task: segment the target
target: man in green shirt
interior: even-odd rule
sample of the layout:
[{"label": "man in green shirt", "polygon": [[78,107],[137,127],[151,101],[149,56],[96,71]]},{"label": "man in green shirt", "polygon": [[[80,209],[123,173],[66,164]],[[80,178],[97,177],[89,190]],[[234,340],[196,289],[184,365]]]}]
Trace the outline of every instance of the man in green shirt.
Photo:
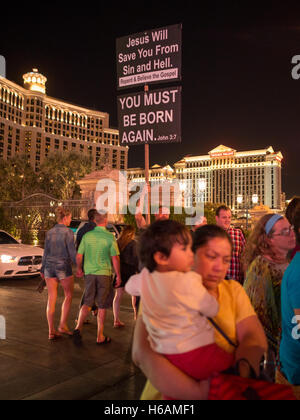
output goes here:
[{"label": "man in green shirt", "polygon": [[[108,218],[107,214],[103,214],[97,213],[95,217],[96,226],[94,230],[84,235],[79,247],[77,257],[77,277],[81,278],[84,274],[86,288],[83,305],[80,311],[76,328],[74,332],[73,337],[75,344],[81,344],[81,333],[84,322],[95,301],[99,309],[97,320],[98,324],[97,341],[98,345],[109,343],[112,339],[103,335],[106,312],[112,305],[112,300],[111,295],[113,294],[112,285],[112,268],[114,268],[117,278],[115,287],[119,287],[121,283],[119,249],[115,237],[106,229]],[[83,255],[84,257],[84,268],[83,265]]]}]

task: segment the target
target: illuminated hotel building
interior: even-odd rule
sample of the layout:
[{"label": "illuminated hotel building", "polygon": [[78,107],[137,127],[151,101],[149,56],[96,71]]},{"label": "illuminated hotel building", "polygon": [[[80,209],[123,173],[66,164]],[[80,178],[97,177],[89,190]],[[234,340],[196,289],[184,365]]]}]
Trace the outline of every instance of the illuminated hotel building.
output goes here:
[{"label": "illuminated hotel building", "polygon": [[115,169],[127,170],[128,162],[128,147],[122,147],[119,143],[119,131],[109,127],[109,114],[84,108],[79,106],[73,105],[46,95],[46,77],[39,73],[37,69],[33,69],[33,71],[24,75],[24,88],[0,76],[0,157],[6,160],[18,154],[26,154],[33,168],[37,171],[47,156],[55,151],[66,152],[76,151],[92,158],[92,166],[94,170],[101,169],[105,163]]},{"label": "illuminated hotel building", "polygon": [[[272,209],[281,209],[282,186],[281,181],[281,164],[283,157],[280,151],[276,153],[272,147],[266,149],[241,152],[235,150],[221,145],[204,156],[186,157],[174,165],[177,178],[187,183],[187,188],[190,194],[190,200],[198,201],[200,195],[203,191],[205,202],[224,203],[229,206],[234,210],[245,207],[246,200],[254,195],[258,195],[258,201]],[[237,200],[239,195],[243,197],[244,203],[238,205]],[[253,206],[250,199],[250,207]]]},{"label": "illuminated hotel building", "polygon": [[[152,185],[160,184],[165,181],[172,181],[175,177],[175,171],[168,165],[164,167],[156,164],[149,169],[149,178]],[[145,181],[145,170],[141,168],[132,168],[127,170],[128,176],[128,180],[134,182],[143,184]]]},{"label": "illuminated hotel building", "polygon": [[[150,175],[150,181],[156,180],[165,181],[171,178],[179,180],[183,192],[184,190],[185,206],[191,207],[200,202],[224,203],[229,206],[235,211],[245,208],[247,201],[250,208],[254,206],[251,199],[253,195],[257,195],[258,203],[274,209],[281,209],[282,195],[281,170],[283,157],[281,152],[275,152],[272,146],[266,149],[240,152],[222,145],[203,156],[188,156],[174,164],[174,172],[169,172],[169,178],[165,175],[165,169],[157,165],[151,168]],[[128,169],[129,179],[133,179],[143,181],[145,176],[143,169]],[[238,205],[238,196],[243,196],[243,203]]]}]

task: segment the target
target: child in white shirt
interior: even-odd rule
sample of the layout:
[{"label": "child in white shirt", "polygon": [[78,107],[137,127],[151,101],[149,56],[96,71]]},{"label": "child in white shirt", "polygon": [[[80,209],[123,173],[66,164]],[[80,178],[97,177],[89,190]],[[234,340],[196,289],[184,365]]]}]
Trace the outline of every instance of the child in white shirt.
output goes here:
[{"label": "child in white shirt", "polygon": [[141,273],[130,278],[125,287],[126,292],[134,296],[141,296],[143,320],[147,329],[151,346],[154,351],[165,355],[173,364],[192,377],[199,380],[207,379],[214,373],[228,369],[233,363],[233,356],[225,352],[215,344],[213,328],[207,320],[207,317],[215,317],[219,310],[218,302],[203,286],[201,276],[191,270],[194,260],[194,255],[192,251],[192,240],[189,230],[181,224],[170,220],[155,222],[144,232],[140,239],[140,254],[141,262],[145,267]]}]

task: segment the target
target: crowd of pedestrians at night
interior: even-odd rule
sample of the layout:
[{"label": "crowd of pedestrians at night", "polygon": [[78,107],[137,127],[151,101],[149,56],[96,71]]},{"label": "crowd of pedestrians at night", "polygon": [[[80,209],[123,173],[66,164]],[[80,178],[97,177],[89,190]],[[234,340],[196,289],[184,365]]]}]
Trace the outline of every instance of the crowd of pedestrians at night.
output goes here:
[{"label": "crowd of pedestrians at night", "polygon": [[[71,335],[75,345],[80,345],[84,337],[84,326],[91,311],[97,319],[96,345],[108,345],[112,340],[105,332],[106,311],[112,308],[115,328],[126,328],[120,317],[120,304],[125,291],[132,296],[133,317],[136,322],[132,348],[133,361],[143,372],[148,379],[141,399],[208,399],[211,379],[214,374],[234,367],[239,376],[246,378],[263,373],[270,382],[292,385],[296,397],[300,398],[300,197],[295,197],[289,205],[285,216],[278,214],[268,214],[261,218],[246,238],[241,229],[232,227],[232,210],[224,205],[216,210],[216,224],[210,225],[203,216],[191,230],[182,224],[171,219],[169,209],[160,207],[152,224],[148,226],[141,212],[136,213],[136,227],[125,226],[118,240],[107,230],[108,214],[94,210],[88,211],[89,222],[78,232],[76,244],[70,228],[71,213],[60,207],[57,211],[57,225],[47,233],[41,274],[46,283],[48,292],[47,318],[49,327],[49,341],[58,340],[63,335]],[[74,331],[69,330],[68,322],[74,289],[73,265],[77,267],[76,276],[84,279],[85,286]],[[55,307],[59,283],[63,287],[65,298],[62,305],[60,322],[57,330],[54,325]]]}]

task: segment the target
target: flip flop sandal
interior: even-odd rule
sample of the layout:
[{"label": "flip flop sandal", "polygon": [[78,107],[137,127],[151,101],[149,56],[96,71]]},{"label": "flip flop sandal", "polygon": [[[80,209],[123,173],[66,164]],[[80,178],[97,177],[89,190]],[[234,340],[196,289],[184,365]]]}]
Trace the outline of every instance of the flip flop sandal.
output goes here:
[{"label": "flip flop sandal", "polygon": [[70,330],[66,330],[60,329],[58,330],[60,334],[65,335],[70,337],[74,335],[73,334]]},{"label": "flip flop sandal", "polygon": [[95,343],[98,345],[102,345],[107,344],[111,342],[111,338],[109,337],[105,337],[104,341]]},{"label": "flip flop sandal", "polygon": [[125,323],[121,322],[116,322],[118,323],[114,323],[114,328],[121,328],[125,327]]},{"label": "flip flop sandal", "polygon": [[49,341],[55,341],[62,338],[61,334],[59,333],[55,333],[50,335],[49,336]]},{"label": "flip flop sandal", "polygon": [[82,338],[81,334],[79,330],[74,330],[73,335],[73,341],[76,346],[81,346],[82,344]]}]

